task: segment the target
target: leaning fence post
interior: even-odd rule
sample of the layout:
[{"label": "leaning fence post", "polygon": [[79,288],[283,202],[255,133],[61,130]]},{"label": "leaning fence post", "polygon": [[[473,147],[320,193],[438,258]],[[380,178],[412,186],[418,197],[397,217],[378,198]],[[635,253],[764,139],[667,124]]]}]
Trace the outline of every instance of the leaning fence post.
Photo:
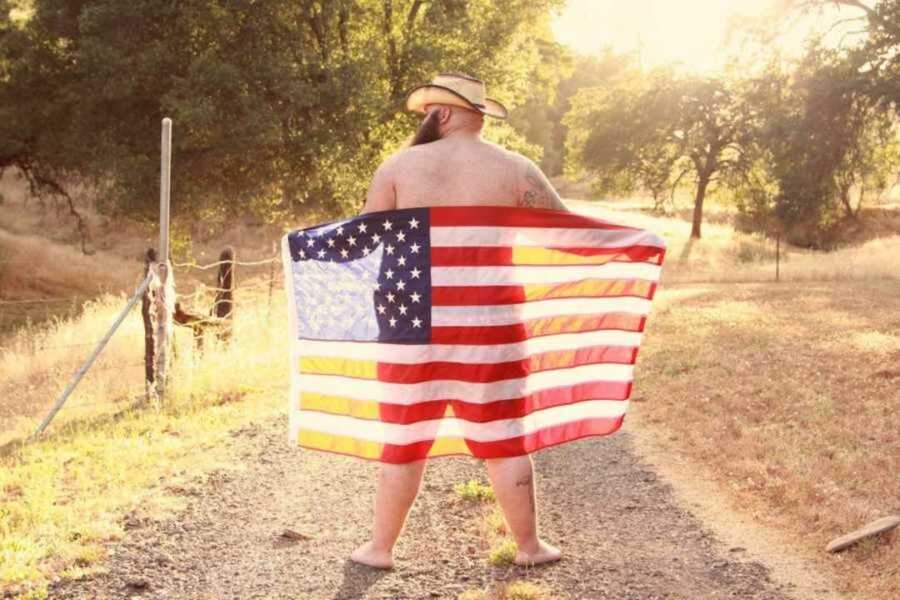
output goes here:
[{"label": "leaning fence post", "polygon": [[34,439],[43,432],[63,405],[100,354],[133,307],[142,296],[152,277],[152,273],[147,273],[135,292],[108,331],[95,348],[93,352],[77,372],[32,436]]}]

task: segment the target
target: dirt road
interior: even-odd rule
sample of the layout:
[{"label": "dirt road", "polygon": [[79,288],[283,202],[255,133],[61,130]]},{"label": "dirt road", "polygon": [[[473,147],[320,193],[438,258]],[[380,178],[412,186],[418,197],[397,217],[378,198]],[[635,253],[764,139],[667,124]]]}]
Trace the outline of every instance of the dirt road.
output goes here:
[{"label": "dirt road", "polygon": [[[691,514],[675,503],[671,488],[635,455],[627,425],[615,436],[590,439],[543,451],[535,456],[543,532],[567,554],[559,564],[532,570],[490,567],[477,524],[480,508],[457,497],[453,484],[486,476],[478,461],[460,458],[433,460],[397,551],[398,568],[391,572],[376,572],[347,562],[346,556],[368,533],[376,465],[354,459],[288,448],[285,421],[279,418],[235,433],[234,457],[244,465],[241,471],[220,472],[182,493],[191,496],[188,508],[171,521],[155,522],[130,521],[127,538],[114,547],[107,574],[54,586],[50,598],[177,598],[232,599],[269,598],[326,599],[386,598],[455,598],[464,591],[488,588],[503,580],[526,579],[541,586],[549,598],[582,599],[631,599],[792,598],[791,587],[774,583],[765,565],[743,558],[743,548],[725,546]],[[286,527],[312,537],[307,540],[287,540],[279,536]]]}]

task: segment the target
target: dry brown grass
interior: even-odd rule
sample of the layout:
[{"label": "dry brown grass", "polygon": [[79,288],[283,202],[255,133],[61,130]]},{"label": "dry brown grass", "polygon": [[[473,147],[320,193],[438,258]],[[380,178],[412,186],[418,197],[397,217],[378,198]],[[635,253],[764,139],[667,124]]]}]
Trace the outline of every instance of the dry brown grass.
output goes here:
[{"label": "dry brown grass", "polygon": [[[810,553],[821,553],[828,540],[878,517],[900,511],[900,327],[900,283],[897,279],[808,283],[679,285],[663,286],[657,297],[637,366],[633,408],[656,433],[664,448],[687,457],[727,487],[740,507],[765,522],[792,533]],[[900,554],[896,538],[886,538],[830,558],[844,590],[855,597],[892,598],[900,597]]]},{"label": "dry brown grass", "polygon": [[[666,261],[663,271],[663,284],[690,282],[756,282],[775,281],[775,241],[739,232],[728,223],[727,212],[720,207],[712,209],[702,228],[703,237],[698,240],[690,238],[690,222],[675,217],[657,217],[635,210],[645,204],[625,203],[566,201],[572,208],[581,212],[616,222],[649,229],[663,237],[667,243]],[[900,271],[897,267],[897,257],[900,253],[900,234],[895,234],[873,239],[863,244],[831,252],[821,252],[782,246],[780,281],[880,280],[885,278],[900,279]],[[721,219],[715,216],[720,213],[725,214]]]}]

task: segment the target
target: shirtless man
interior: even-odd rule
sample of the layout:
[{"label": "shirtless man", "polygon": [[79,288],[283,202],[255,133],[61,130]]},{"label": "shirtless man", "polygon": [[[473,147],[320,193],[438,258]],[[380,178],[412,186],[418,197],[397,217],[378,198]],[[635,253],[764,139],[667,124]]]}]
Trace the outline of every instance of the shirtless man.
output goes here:
[{"label": "shirtless man", "polygon": [[[481,136],[485,114],[504,119],[506,111],[499,103],[483,97],[484,83],[463,75],[440,75],[431,86],[422,86],[411,92],[406,106],[426,115],[410,146],[389,158],[376,171],[362,212],[444,205],[507,205],[513,207],[538,207],[567,210],[545,176],[531,160],[483,140]],[[496,496],[517,544],[516,564],[531,565],[559,560],[561,552],[538,538],[536,519],[533,464],[529,455],[487,460],[486,466]],[[416,495],[425,470],[425,460],[403,464],[382,464],[378,480],[372,539],[350,554],[353,561],[378,568],[392,568],[392,551]]]}]

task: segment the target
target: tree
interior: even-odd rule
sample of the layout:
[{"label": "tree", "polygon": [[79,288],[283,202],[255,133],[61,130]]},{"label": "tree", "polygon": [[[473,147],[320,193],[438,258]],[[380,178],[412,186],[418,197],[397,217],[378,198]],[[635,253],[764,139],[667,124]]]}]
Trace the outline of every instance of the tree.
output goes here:
[{"label": "tree", "polygon": [[582,90],[573,101],[573,107],[565,121],[569,128],[568,148],[577,168],[585,169],[598,176],[600,189],[609,193],[625,193],[641,188],[649,191],[658,206],[665,191],[688,175],[695,183],[692,237],[700,238],[704,201],[710,188],[724,172],[743,166],[742,149],[749,142],[754,114],[742,100],[737,85],[719,79],[680,75],[669,69],[662,69],[645,76],[634,74],[610,88]]},{"label": "tree", "polygon": [[741,176],[730,183],[742,214],[759,228],[775,217],[795,244],[819,247],[829,245],[832,226],[839,220],[841,209],[847,218],[855,218],[867,195],[879,195],[891,184],[891,177],[898,164],[896,118],[879,100],[860,92],[862,74],[837,49],[825,49],[813,41],[800,61],[788,70],[777,59],[770,62],[762,74],[747,83],[746,101],[755,107],[759,116],[751,144],[745,146],[744,156],[750,168],[740,171]]},{"label": "tree", "polygon": [[[102,200],[100,209],[150,216],[155,213],[158,170],[159,121],[166,115],[175,120],[173,211],[206,217],[248,211],[270,217],[304,210],[345,211],[358,207],[369,176],[381,158],[401,143],[415,121],[403,111],[404,92],[445,69],[476,73],[491,84],[491,93],[514,102],[536,60],[534,31],[561,0],[514,0],[499,6],[487,0],[266,0],[131,0],[33,0],[33,14],[25,22],[13,22],[4,1],[0,33],[0,168],[18,166],[40,192],[70,194],[74,183],[84,183]],[[498,133],[516,142],[516,133],[498,128]]]}]

